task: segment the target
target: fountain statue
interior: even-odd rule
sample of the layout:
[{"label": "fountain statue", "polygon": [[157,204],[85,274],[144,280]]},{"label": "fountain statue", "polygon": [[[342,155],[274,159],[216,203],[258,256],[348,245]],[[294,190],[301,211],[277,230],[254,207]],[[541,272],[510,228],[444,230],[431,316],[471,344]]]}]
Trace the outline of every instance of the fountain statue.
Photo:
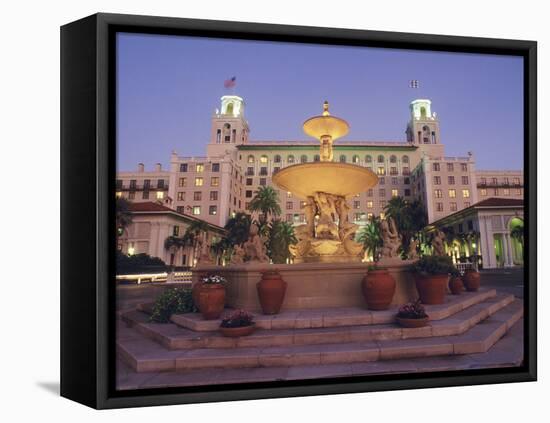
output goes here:
[{"label": "fountain statue", "polygon": [[350,208],[347,199],[376,185],[379,178],[371,171],[364,167],[353,164],[334,162],[333,144],[335,140],[347,134],[350,127],[345,120],[330,115],[328,102],[324,101],[322,115],[313,117],[304,122],[303,127],[305,133],[320,140],[320,162],[291,165],[282,169],[272,177],[275,185],[305,200],[304,212],[306,223],[295,228],[298,244],[289,247],[295,262],[341,262],[360,261],[363,257],[363,246],[353,240],[359,226],[349,221]]},{"label": "fountain statue", "polygon": [[386,261],[389,259],[394,259],[398,258],[398,250],[401,245],[401,236],[398,231],[394,219],[390,217],[386,219],[382,220],[380,226],[381,232],[381,236],[383,243],[381,251],[381,261]]}]

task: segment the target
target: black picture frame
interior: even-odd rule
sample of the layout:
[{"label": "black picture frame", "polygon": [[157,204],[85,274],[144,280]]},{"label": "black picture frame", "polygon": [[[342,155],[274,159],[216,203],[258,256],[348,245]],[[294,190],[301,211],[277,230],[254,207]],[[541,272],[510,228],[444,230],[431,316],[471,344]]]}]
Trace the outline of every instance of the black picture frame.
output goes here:
[{"label": "black picture frame", "polygon": [[[532,381],[537,377],[536,265],[537,219],[536,143],[537,139],[537,43],[526,41],[294,26],[111,14],[101,13],[64,25],[61,31],[61,395],[97,409],[314,395]],[[110,234],[114,234],[115,144],[114,39],[117,31],[162,34],[189,35],[252,40],[263,40],[456,52],[471,52],[522,56],[524,60],[524,131],[525,213],[528,218],[525,251],[525,357],[523,365],[517,368],[421,374],[408,374],[285,382],[259,383],[241,385],[119,391],[114,390],[115,353],[114,346],[114,285],[112,281],[115,247]]]}]

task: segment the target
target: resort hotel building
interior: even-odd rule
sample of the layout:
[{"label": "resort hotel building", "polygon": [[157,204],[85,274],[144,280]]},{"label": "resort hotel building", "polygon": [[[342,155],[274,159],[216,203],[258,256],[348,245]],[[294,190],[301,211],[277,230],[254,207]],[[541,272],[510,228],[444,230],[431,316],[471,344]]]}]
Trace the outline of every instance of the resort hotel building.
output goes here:
[{"label": "resort hotel building", "polygon": [[[334,160],[364,166],[375,172],[379,179],[376,186],[349,199],[349,220],[359,225],[365,225],[371,216],[384,217],[384,208],[391,198],[400,196],[409,201],[420,200],[426,208],[429,225],[458,234],[477,234],[466,243],[459,243],[452,253],[455,258],[474,255],[484,268],[522,265],[522,244],[510,235],[514,226],[523,225],[523,201],[524,195],[523,174],[522,170],[477,170],[474,151],[459,157],[446,157],[440,133],[440,122],[428,99],[418,99],[410,102],[410,116],[403,141],[337,141],[334,145]],[[272,186],[271,177],[284,167],[300,163],[319,161],[319,142],[315,140],[297,140],[255,141],[250,138],[250,128],[245,116],[245,103],[242,97],[226,94],[211,119],[211,129],[205,157],[184,157],[175,151],[171,152],[169,169],[163,169],[159,163],[150,172],[140,163],[136,171],[121,171],[117,172],[116,195],[130,200],[136,213],[141,213],[139,221],[119,243],[123,252],[143,252],[180,265],[192,265],[191,258],[184,252],[169,258],[163,248],[163,237],[183,232],[186,222],[197,219],[207,222],[215,233],[219,233],[230,217],[241,211],[245,212],[257,189],[262,186]],[[305,223],[304,201],[278,189],[283,219],[296,225]],[[162,211],[171,219],[164,219],[165,227],[154,232],[145,215]]]}]

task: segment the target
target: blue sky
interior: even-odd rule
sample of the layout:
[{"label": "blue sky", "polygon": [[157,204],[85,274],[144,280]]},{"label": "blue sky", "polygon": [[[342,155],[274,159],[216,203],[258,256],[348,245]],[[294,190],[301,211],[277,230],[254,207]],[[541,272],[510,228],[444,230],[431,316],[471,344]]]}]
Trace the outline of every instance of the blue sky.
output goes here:
[{"label": "blue sky", "polygon": [[[464,155],[469,151],[475,152],[478,169],[523,169],[523,61],[520,57],[418,51],[199,38],[161,35],[119,34],[117,42],[117,164],[119,170],[132,170],[142,161],[149,170],[157,161],[167,166],[171,150],[175,150],[181,155],[204,155],[209,138],[211,116],[222,95],[231,93],[222,86],[225,79],[237,76],[235,93],[245,99],[252,140],[293,140],[308,139],[301,129],[304,119],[320,113],[323,100],[329,100],[332,113],[347,120],[352,128],[345,140],[404,141],[410,101],[416,98],[429,98],[440,119],[441,137],[447,156]],[[410,79],[420,80],[420,89],[409,89]]]}]

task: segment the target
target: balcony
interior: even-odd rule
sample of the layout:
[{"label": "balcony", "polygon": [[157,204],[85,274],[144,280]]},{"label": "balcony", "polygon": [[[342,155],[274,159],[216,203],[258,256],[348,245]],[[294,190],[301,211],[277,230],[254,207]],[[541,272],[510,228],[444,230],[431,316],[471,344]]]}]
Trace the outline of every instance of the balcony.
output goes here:
[{"label": "balcony", "polygon": [[478,182],[477,185],[478,188],[522,188],[524,187],[523,183],[516,184],[510,183],[499,182],[495,183],[491,182],[492,183],[484,183]]}]

